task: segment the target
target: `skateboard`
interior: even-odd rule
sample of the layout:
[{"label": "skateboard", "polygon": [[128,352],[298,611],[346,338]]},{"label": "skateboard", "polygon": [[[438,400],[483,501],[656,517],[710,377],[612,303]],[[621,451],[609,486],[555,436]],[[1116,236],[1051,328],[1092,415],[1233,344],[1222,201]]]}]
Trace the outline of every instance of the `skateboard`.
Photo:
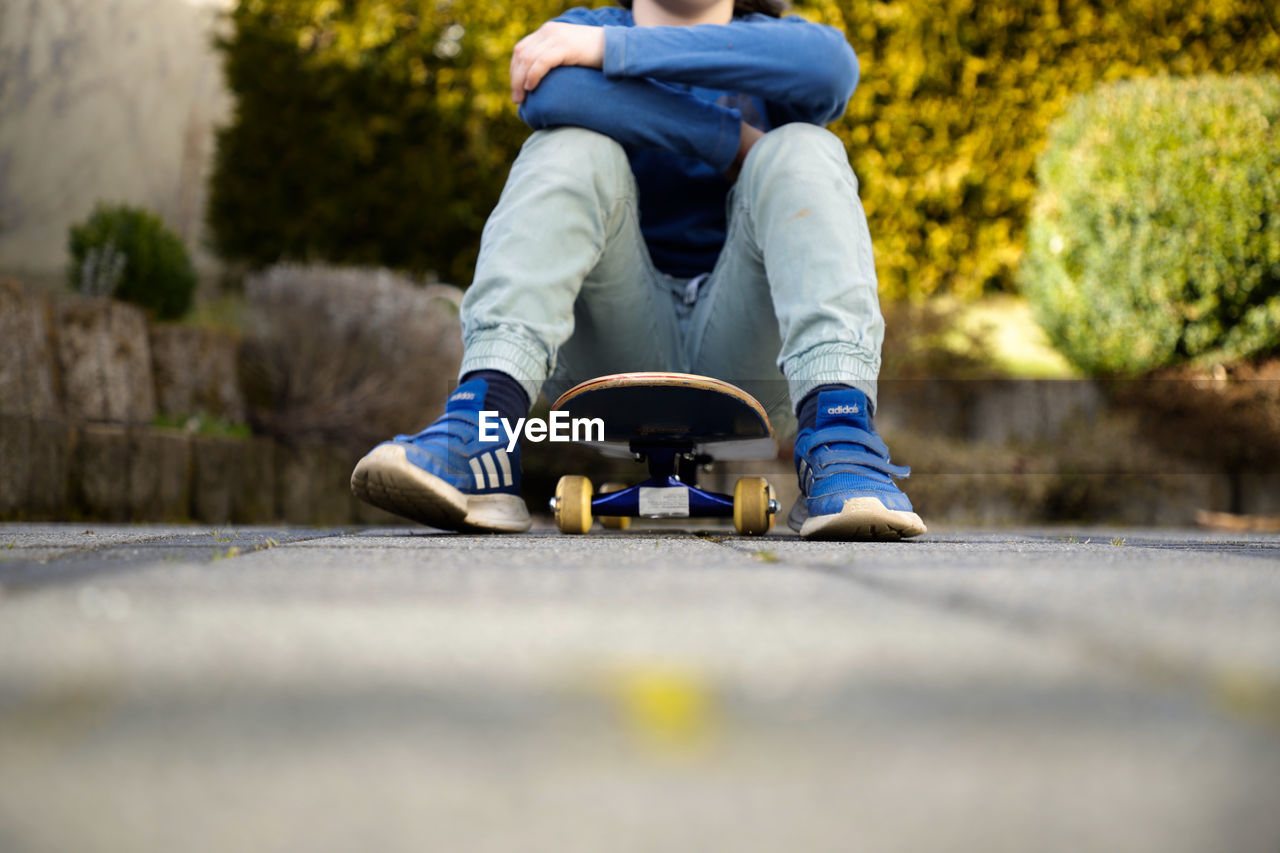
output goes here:
[{"label": "skateboard", "polygon": [[560,477],[551,505],[559,531],[581,535],[589,531],[596,516],[607,529],[627,529],[631,518],[731,517],[739,533],[758,536],[769,531],[779,507],[772,488],[764,477],[739,478],[732,496],[706,491],[696,486],[698,469],[713,461],[773,459],[776,454],[775,437],[764,408],[751,395],[730,383],[709,377],[679,373],[641,372],[605,376],[582,382],[559,397],[551,409],[595,423],[597,429],[588,428],[578,442],[610,456],[630,458],[648,464],[648,478],[636,484],[604,484],[596,495],[588,478],[575,475]]}]

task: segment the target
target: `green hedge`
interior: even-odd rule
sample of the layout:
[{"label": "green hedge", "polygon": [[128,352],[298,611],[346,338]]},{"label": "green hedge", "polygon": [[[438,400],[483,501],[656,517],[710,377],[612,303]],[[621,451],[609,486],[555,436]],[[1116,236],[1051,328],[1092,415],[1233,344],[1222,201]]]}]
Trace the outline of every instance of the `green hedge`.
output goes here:
[{"label": "green hedge", "polygon": [[230,14],[234,33],[221,43],[229,86],[237,97],[234,119],[219,133],[208,215],[215,247],[224,257],[262,266],[285,259],[393,267],[417,272],[436,271],[450,281],[468,283],[484,221],[498,197],[511,159],[527,133],[506,96],[504,55],[527,24],[556,14],[561,4],[537,0],[509,10],[495,2],[473,6],[425,0],[241,0]]},{"label": "green hedge", "polygon": [[1048,147],[1037,167],[1041,189],[1034,207],[1022,284],[1051,340],[1078,366],[1093,373],[1135,373],[1188,360],[1230,362],[1280,347],[1280,76],[1142,80],[1113,84],[1076,100],[1053,128]]},{"label": "green hedge", "polygon": [[[221,136],[211,210],[212,229],[223,254],[262,263],[289,256],[435,270],[458,283],[468,283],[480,229],[524,134],[507,96],[506,64],[514,41],[572,3],[539,0],[518,4],[424,0],[241,0],[233,13],[234,33],[224,45],[230,81],[239,103],[236,118]],[[1280,71],[1280,44],[1274,0],[796,0],[796,12],[845,29],[862,62],[863,80],[846,116],[832,127],[849,148],[870,219],[884,296],[921,298],[942,289],[969,296],[988,290],[1012,290],[1035,186],[1033,168],[1049,125],[1072,96],[1107,81],[1165,73]]]},{"label": "green hedge", "polygon": [[188,253],[180,238],[155,215],[139,208],[99,204],[87,220],[71,227],[68,237],[70,260],[68,275],[71,286],[86,295],[115,298],[140,305],[161,319],[174,319],[186,313],[192,305],[197,278]]}]

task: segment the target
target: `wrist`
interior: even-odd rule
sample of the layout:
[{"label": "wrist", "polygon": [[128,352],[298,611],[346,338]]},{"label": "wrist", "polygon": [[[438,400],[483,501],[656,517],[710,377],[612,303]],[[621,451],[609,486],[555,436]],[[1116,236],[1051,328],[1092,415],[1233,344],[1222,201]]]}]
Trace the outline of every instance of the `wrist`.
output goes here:
[{"label": "wrist", "polygon": [[593,69],[603,70],[607,47],[606,36],[602,27],[590,27],[586,37],[588,45],[584,65]]}]

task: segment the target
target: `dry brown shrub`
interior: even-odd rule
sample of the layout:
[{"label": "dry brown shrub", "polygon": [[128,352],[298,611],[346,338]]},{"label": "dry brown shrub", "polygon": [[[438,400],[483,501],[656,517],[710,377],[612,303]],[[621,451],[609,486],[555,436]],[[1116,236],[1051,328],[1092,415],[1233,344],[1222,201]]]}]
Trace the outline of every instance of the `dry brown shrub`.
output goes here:
[{"label": "dry brown shrub", "polygon": [[462,351],[458,311],[462,291],[448,284],[419,285],[385,269],[340,268],[323,266],[279,265],[250,277],[245,284],[250,316],[240,365],[254,429],[292,443],[323,442],[359,450],[399,433],[420,429],[442,412],[445,400],[456,379]]},{"label": "dry brown shrub", "polygon": [[1234,472],[1272,473],[1280,469],[1280,357],[1211,367],[1187,365],[1154,371],[1142,379],[1111,381],[1112,393],[1118,404],[1140,412],[1147,438],[1172,453]]}]

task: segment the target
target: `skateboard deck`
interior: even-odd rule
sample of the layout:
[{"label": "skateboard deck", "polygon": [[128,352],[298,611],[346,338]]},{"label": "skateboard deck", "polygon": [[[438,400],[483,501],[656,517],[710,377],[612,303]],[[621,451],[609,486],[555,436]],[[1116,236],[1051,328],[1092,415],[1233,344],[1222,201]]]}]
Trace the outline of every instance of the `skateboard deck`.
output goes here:
[{"label": "skateboard deck", "polygon": [[598,420],[602,427],[591,440],[578,441],[607,455],[631,458],[648,464],[649,478],[633,485],[605,484],[597,495],[586,477],[567,475],[560,479],[552,505],[558,529],[567,533],[586,533],[595,516],[608,528],[625,530],[631,517],[658,518],[732,517],[737,531],[753,536],[768,532],[778,508],[771,486],[761,477],[738,479],[732,496],[705,491],[696,486],[698,467],[714,460],[771,460],[776,454],[776,440],[765,410],[751,395],[730,383],[709,377],[676,373],[645,372],[609,375],[586,381],[563,393],[552,407],[574,419]]},{"label": "skateboard deck", "polygon": [[599,418],[603,423],[603,441],[581,441],[610,456],[631,457],[631,444],[678,447],[687,453],[712,460],[735,461],[772,459],[776,453],[775,437],[764,408],[750,394],[727,382],[706,376],[661,372],[639,372],[605,376],[585,381],[561,395],[551,408],[567,412],[571,418]]}]

